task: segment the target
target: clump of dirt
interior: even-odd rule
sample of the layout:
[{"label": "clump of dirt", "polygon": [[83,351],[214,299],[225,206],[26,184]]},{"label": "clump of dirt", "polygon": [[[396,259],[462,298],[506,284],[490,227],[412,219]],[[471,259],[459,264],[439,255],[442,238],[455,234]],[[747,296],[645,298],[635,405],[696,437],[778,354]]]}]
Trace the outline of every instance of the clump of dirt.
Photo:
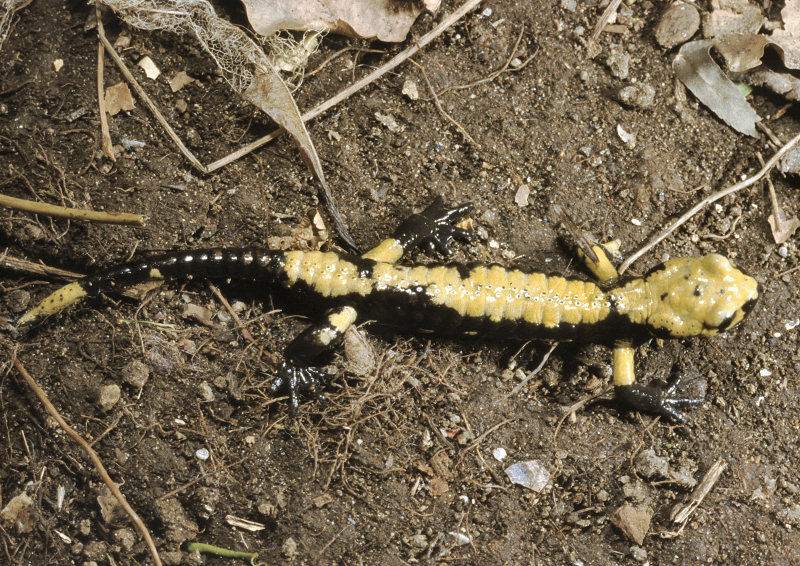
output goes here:
[{"label": "clump of dirt", "polygon": [[[718,339],[650,343],[638,351],[641,378],[667,375],[674,364],[706,381],[707,396],[686,427],[618,411],[613,403],[593,402],[558,426],[565,408],[603,387],[608,375],[608,350],[563,344],[518,394],[509,395],[540,361],[547,347],[440,340],[430,337],[366,335],[355,342],[373,352],[374,364],[337,357],[328,402],[305,402],[294,421],[268,391],[283,348],[306,324],[262,292],[234,282],[219,288],[255,340],[247,341],[220,300],[202,280],[165,284],[139,301],[113,297],[83,303],[28,334],[15,336],[7,323],[54,288],[40,276],[4,272],[2,301],[4,369],[0,383],[0,497],[3,506],[24,493],[31,530],[2,522],[2,560],[15,564],[147,563],[147,550],[127,519],[103,512],[101,484],[89,461],[49,417],[8,362],[17,355],[71,425],[93,444],[114,479],[150,528],[166,562],[198,563],[180,545],[192,539],[229,548],[257,550],[270,564],[528,563],[790,563],[798,554],[798,489],[798,253],[796,236],[781,247],[770,241],[768,196],[756,186],[700,213],[633,267],[641,273],[668,257],[721,252],[759,280],[762,298],[748,321]],[[703,196],[759,169],[756,153],[772,154],[764,141],[739,136],[698,105],[677,95],[671,57],[654,40],[662,4],[637,2],[597,44],[600,55],[589,57],[587,40],[602,8],[594,3],[532,1],[521,3],[487,2],[415,58],[437,93],[439,112],[420,68],[409,63],[308,125],[354,239],[366,250],[437,193],[451,203],[474,202],[476,241],[457,247],[453,260],[491,262],[574,275],[578,273],[551,207],[557,202],[598,239],[618,238],[628,253]],[[318,205],[315,187],[291,143],[283,138],[207,177],[193,171],[141,104],[110,119],[120,157],[112,163],[99,153],[96,71],[97,37],[83,26],[92,7],[57,0],[21,10],[0,58],[0,185],[5,194],[78,207],[148,214],[146,227],[123,227],[45,219],[7,211],[0,216],[4,254],[84,273],[146,251],[215,246],[247,246],[292,236]],[[231,94],[215,67],[188,38],[133,31],[123,56],[183,139],[207,163],[270,131],[269,120]],[[389,54],[348,51],[331,60],[296,93],[303,110],[315,106],[380,64]],[[729,466],[684,530],[670,539],[670,511],[718,458]],[[503,471],[511,464],[536,460],[551,474],[550,484],[539,494],[512,484]],[[621,507],[652,519],[642,544],[634,544],[611,520]],[[794,178],[774,180],[786,211],[800,210]],[[310,63],[311,70],[351,43],[330,36]],[[757,90],[752,101],[763,117],[773,115],[785,101]],[[799,128],[791,111],[767,125],[786,140]],[[162,78],[151,82],[134,63],[147,55],[161,67]],[[630,86],[648,101],[647,107],[622,105],[619,93]],[[174,94],[167,81],[181,70],[196,80]],[[430,15],[417,22],[414,33],[424,33],[435,24]],[[124,80],[107,61],[106,85]],[[410,80],[419,91],[416,101],[403,94]],[[634,144],[619,138],[618,126],[637,137]],[[243,529],[232,517],[254,522],[256,530]],[[481,81],[510,60],[509,71]],[[110,21],[106,31],[114,38],[122,29]],[[472,143],[441,112],[460,124]],[[393,54],[404,46],[377,46]],[[420,252],[409,260],[433,261]]]}]

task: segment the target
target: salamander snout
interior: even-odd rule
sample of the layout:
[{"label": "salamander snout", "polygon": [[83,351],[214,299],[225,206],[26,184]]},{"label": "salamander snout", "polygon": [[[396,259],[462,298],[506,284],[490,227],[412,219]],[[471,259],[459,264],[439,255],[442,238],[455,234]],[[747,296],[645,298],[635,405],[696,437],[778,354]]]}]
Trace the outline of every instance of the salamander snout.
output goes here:
[{"label": "salamander snout", "polygon": [[647,322],[654,334],[681,337],[702,335],[712,336],[733,326],[741,321],[752,308],[758,298],[758,284],[756,280],[739,270],[724,256],[717,254],[709,254],[699,258],[683,258],[671,260],[652,272],[646,279],[650,294],[651,309]]}]

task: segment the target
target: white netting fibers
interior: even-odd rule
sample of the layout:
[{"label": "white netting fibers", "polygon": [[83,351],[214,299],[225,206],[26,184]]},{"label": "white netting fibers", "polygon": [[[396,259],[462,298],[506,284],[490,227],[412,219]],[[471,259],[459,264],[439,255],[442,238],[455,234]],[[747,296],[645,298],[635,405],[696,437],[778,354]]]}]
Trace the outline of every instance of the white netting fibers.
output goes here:
[{"label": "white netting fibers", "polygon": [[217,63],[224,77],[235,91],[241,93],[251,84],[253,75],[253,66],[257,67],[266,58],[260,48],[239,28],[217,16],[211,4],[204,0],[104,0],[105,4],[114,10],[119,17],[132,26],[140,29],[169,31],[181,34],[192,34]]},{"label": "white netting fibers", "polygon": [[[222,72],[224,77],[236,92],[242,93],[250,86],[255,69],[268,69],[267,57],[262,50],[243,30],[231,23],[217,16],[211,4],[205,0],[101,0],[108,6],[122,19],[130,25],[139,29],[169,31],[181,34],[192,34],[215,61]],[[279,45],[284,46],[276,49],[294,53],[300,47],[294,47],[283,41]]]},{"label": "white netting fibers", "polygon": [[27,0],[0,0],[0,49],[1,49],[8,36],[10,30],[12,19],[14,12],[27,2]]}]

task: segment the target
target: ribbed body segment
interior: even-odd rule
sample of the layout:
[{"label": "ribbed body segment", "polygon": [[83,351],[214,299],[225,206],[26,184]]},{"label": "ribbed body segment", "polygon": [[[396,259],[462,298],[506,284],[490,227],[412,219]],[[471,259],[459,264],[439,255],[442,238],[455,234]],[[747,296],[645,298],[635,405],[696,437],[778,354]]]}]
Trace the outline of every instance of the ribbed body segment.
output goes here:
[{"label": "ribbed body segment", "polygon": [[211,249],[167,254],[125,265],[87,278],[80,283],[89,296],[153,279],[198,276],[213,278],[251,279],[263,283],[265,292],[278,288],[288,289],[325,307],[354,306],[360,320],[372,320],[385,325],[426,333],[521,339],[542,338],[604,341],[625,337],[632,332],[630,316],[619,319],[619,313],[629,311],[623,293],[606,293],[594,283],[508,269],[495,265],[398,265],[335,252],[238,249]]},{"label": "ribbed body segment", "polygon": [[[479,335],[483,337],[538,338],[603,340],[609,329],[600,323],[613,320],[619,306],[594,283],[508,269],[495,265],[429,265],[407,266],[374,261],[335,253],[294,251],[286,253],[285,268],[288,286],[301,286],[335,304],[342,303],[355,305],[361,319],[416,331],[448,335]],[[630,324],[620,324],[616,333],[627,331]],[[585,333],[593,327],[597,332]]]}]

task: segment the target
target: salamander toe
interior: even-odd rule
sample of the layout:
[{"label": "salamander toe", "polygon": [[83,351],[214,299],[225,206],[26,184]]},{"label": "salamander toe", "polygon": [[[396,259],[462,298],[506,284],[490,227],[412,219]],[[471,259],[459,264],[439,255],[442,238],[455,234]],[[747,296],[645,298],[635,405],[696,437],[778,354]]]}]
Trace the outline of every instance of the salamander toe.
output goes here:
[{"label": "salamander toe", "polygon": [[294,366],[284,361],[279,368],[278,373],[270,387],[270,393],[289,396],[289,412],[291,416],[295,416],[299,407],[301,398],[311,396],[318,400],[325,400],[323,389],[325,384],[328,380],[328,375],[322,368],[311,366]]},{"label": "salamander toe", "polygon": [[682,377],[678,375],[668,381],[654,380],[645,385],[635,383],[615,387],[615,395],[621,404],[628,408],[652,414],[661,415],[679,423],[684,423],[688,420],[678,409],[698,405],[704,401],[703,397],[686,397],[678,395],[678,390]]}]

